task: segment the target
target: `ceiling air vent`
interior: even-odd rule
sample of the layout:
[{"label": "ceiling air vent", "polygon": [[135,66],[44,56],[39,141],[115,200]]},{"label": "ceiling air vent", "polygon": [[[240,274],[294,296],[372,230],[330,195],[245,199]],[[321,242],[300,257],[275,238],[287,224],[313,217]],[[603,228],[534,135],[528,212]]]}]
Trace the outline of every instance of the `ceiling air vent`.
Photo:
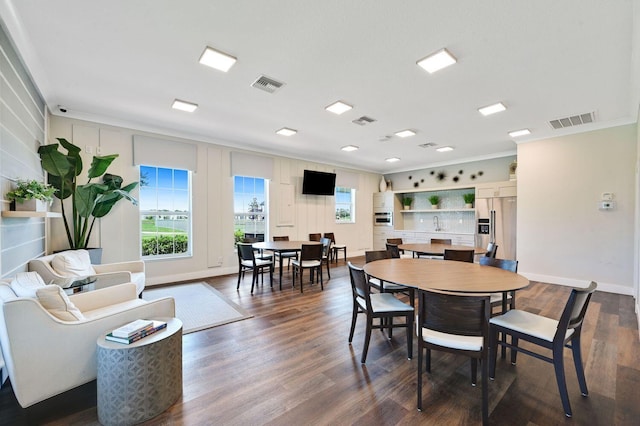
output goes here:
[{"label": "ceiling air vent", "polygon": [[269,93],[273,93],[284,85],[284,83],[278,81],[263,75],[258,78],[255,82],[251,84],[251,86]]},{"label": "ceiling air vent", "polygon": [[434,143],[429,142],[427,143],[426,143],[418,145],[419,147],[423,148],[427,148],[436,146],[436,144]]},{"label": "ceiling air vent", "polygon": [[355,120],[352,120],[353,123],[358,125],[363,126],[365,125],[376,121],[375,119],[365,116],[363,116]]},{"label": "ceiling air vent", "polygon": [[594,112],[577,115],[552,120],[548,123],[555,129],[560,129],[573,126],[584,124],[591,123],[595,121],[595,112]]}]

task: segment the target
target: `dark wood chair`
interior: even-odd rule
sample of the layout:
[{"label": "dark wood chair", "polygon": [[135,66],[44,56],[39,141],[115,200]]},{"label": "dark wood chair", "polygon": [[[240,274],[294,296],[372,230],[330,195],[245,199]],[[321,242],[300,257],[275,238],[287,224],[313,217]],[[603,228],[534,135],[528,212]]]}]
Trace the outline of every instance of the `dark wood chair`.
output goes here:
[{"label": "dark wood chair", "polygon": [[327,274],[329,280],[331,278],[330,271],[330,263],[331,257],[332,243],[330,239],[324,237],[321,240],[322,245],[323,243],[322,262],[326,264]]},{"label": "dark wood chair", "polygon": [[[265,253],[264,254],[263,250],[253,248],[255,254],[256,252],[256,259],[273,261],[273,257],[271,254]],[[264,241],[263,239],[255,237],[248,237],[246,236],[242,239],[242,243],[251,243],[251,244]]]},{"label": "dark wood chair", "polygon": [[492,242],[490,242],[487,247],[487,252],[485,253],[485,257],[496,258],[497,253],[498,245]]},{"label": "dark wood chair", "polygon": [[435,350],[464,355],[471,358],[471,366],[472,386],[477,383],[477,364],[480,359],[482,374],[482,419],[484,424],[488,424],[488,372],[489,336],[490,298],[488,294],[469,294],[428,291],[419,291],[418,328],[418,350],[417,404],[418,410],[422,411],[422,382],[423,352],[426,352],[424,365],[427,372],[431,373],[431,351]]},{"label": "dark wood chair", "polygon": [[473,263],[474,259],[474,250],[464,250],[444,249],[444,260],[449,260],[466,262]]},{"label": "dark wood chair", "polygon": [[328,233],[324,233],[324,237],[330,239],[332,243],[331,253],[331,257],[333,261],[337,263],[338,259],[339,252],[342,250],[344,254],[344,259],[346,263],[347,259],[347,249],[345,244],[337,244],[335,238],[334,233],[330,232]]},{"label": "dark wood chair", "polygon": [[401,256],[400,250],[396,244],[386,243],[386,251],[390,252],[391,256],[391,258],[400,258]]},{"label": "dark wood chair", "polygon": [[[572,412],[567,391],[564,367],[564,347],[571,348],[579,386],[583,396],[588,396],[588,391],[584,371],[581,352],[581,337],[582,325],[589,302],[593,293],[597,289],[597,285],[593,280],[587,288],[573,288],[570,294],[559,321],[525,311],[514,309],[490,319],[490,344],[491,348],[490,363],[490,377],[494,379],[497,354],[497,346],[502,345],[511,349],[511,363],[515,365],[517,352],[521,352],[553,364],[562,404],[567,417],[572,417]],[[520,340],[551,350],[552,356],[543,355],[535,351],[518,346]],[[498,333],[512,336],[512,344],[498,340]]]},{"label": "dark wood chair", "polygon": [[322,236],[321,233],[310,233],[309,236],[309,241],[320,242]]},{"label": "dark wood chair", "polygon": [[[515,309],[515,291],[500,293],[491,293],[491,302],[492,308],[500,307],[500,313],[505,313],[507,310],[507,305],[511,309]],[[479,258],[479,265],[495,267],[511,272],[517,273],[518,261],[506,259],[499,259],[483,256]]]},{"label": "dark wood chair", "polygon": [[[409,299],[410,304],[413,308],[415,305],[415,289],[410,287],[393,283],[386,283],[378,279],[370,276],[369,281],[370,285],[382,293],[393,293],[391,294],[400,293],[405,294]],[[377,260],[395,258],[399,258],[393,250],[377,250],[375,251],[365,251],[365,262],[368,263]],[[395,246],[395,247],[397,251],[397,246]]]},{"label": "dark wood chair", "polygon": [[[412,359],[414,308],[396,298],[391,293],[380,293],[372,294],[370,285],[363,269],[355,266],[348,261],[353,298],[353,308],[352,319],[348,343],[352,343],[357,318],[358,314],[364,313],[366,317],[366,328],[363,352],[360,360],[363,365],[366,361],[372,329],[397,328],[406,328],[408,358]],[[405,323],[394,323],[393,319],[397,317],[405,317]],[[381,318],[379,325],[374,325],[374,319]]]},{"label": "dark wood chair", "polygon": [[[275,252],[275,256],[277,260],[281,256],[283,260],[286,259],[288,260],[287,265],[287,270],[291,269],[290,268],[291,263],[291,259],[297,259],[299,254],[295,251],[291,252]],[[289,237],[287,236],[274,236],[272,241],[289,241]]]},{"label": "dark wood chair", "polygon": [[302,244],[300,258],[292,261],[293,269],[293,287],[295,287],[296,277],[297,273],[299,273],[300,281],[300,286],[301,294],[303,291],[303,272],[306,268],[310,270],[310,282],[313,283],[314,272],[317,272],[320,280],[321,288],[323,290],[322,258],[323,252],[323,245],[319,244]]},{"label": "dark wood chair", "polygon": [[431,238],[430,241],[431,244],[439,244],[452,245],[452,240],[450,239],[443,239]]},{"label": "dark wood chair", "polygon": [[244,278],[244,272],[248,270],[252,270],[252,278],[251,293],[253,293],[255,284],[258,282],[258,274],[260,274],[262,278],[262,283],[264,283],[264,270],[268,268],[269,272],[270,282],[271,288],[273,283],[273,260],[256,259],[252,244],[248,243],[238,243],[237,245],[239,269],[238,275],[237,290],[239,289],[241,278]]}]

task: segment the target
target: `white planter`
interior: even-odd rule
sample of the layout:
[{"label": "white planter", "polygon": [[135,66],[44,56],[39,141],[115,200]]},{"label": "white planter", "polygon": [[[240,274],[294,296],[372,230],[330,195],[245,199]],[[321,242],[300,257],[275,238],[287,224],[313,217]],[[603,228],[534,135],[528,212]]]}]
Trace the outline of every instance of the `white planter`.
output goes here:
[{"label": "white planter", "polygon": [[404,205],[403,208],[405,210],[410,210],[411,208],[411,206]]},{"label": "white planter", "polygon": [[48,203],[44,201],[35,199],[25,200],[22,204],[21,202],[15,201],[15,211],[21,211],[42,212],[46,212],[48,209]]},{"label": "white planter", "polygon": [[473,204],[469,203],[467,203],[466,205],[465,203],[465,208],[471,209],[472,207],[473,209]]},{"label": "white planter", "polygon": [[385,192],[387,189],[387,184],[384,178],[384,176],[382,176],[379,186],[380,193],[381,192]]},{"label": "white planter", "polygon": [[434,210],[439,209],[439,206],[437,205],[431,205],[431,208]]}]

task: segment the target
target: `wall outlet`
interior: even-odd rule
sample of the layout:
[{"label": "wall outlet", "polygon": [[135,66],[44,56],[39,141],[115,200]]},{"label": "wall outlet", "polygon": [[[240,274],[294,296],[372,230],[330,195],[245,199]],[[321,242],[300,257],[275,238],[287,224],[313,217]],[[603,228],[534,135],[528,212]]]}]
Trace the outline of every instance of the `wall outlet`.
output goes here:
[{"label": "wall outlet", "polygon": [[615,207],[615,203],[612,201],[601,201],[599,204],[599,209],[602,210],[610,210],[614,208]]}]

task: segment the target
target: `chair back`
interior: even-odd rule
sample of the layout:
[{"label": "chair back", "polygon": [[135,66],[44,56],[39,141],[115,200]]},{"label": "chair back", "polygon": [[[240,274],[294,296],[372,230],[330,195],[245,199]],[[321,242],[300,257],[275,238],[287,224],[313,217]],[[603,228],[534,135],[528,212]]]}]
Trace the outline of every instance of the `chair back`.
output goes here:
[{"label": "chair back", "polygon": [[444,260],[449,260],[466,262],[473,263],[474,254],[474,250],[462,250],[444,249]]},{"label": "chair back", "polygon": [[387,238],[387,243],[389,244],[393,244],[398,245],[403,244],[403,242],[402,238]]},{"label": "chair back", "polygon": [[311,241],[315,241],[319,242],[321,239],[321,234],[319,233],[310,233],[309,236],[309,240]]},{"label": "chair back", "polygon": [[322,261],[323,251],[323,244],[302,244],[301,250],[300,261],[304,261],[315,260]]},{"label": "chair back", "polygon": [[322,249],[323,257],[328,257],[330,252],[332,242],[331,239],[324,237],[319,241],[322,243],[323,251]]},{"label": "chair back", "polygon": [[493,242],[490,242],[487,247],[487,252],[485,253],[485,257],[495,258],[497,253],[498,245]]},{"label": "chair back", "polygon": [[443,239],[433,238],[429,240],[431,244],[437,244],[452,245],[452,240],[450,239]]},{"label": "chair back", "polygon": [[592,281],[588,288],[573,288],[564,309],[558,324],[558,328],[555,335],[554,340],[559,339],[565,339],[566,331],[570,329],[576,329],[579,331],[582,325],[586,311],[592,295],[595,291],[597,287],[597,283]]},{"label": "chair back", "polygon": [[485,336],[485,350],[488,336],[488,327],[491,311],[490,294],[477,294],[431,291],[420,291],[419,296],[419,335],[422,336],[422,327],[439,332],[467,336]]},{"label": "chair back", "polygon": [[496,267],[505,270],[512,272],[517,273],[518,262],[517,260],[503,259],[497,259],[492,257],[488,257],[484,256],[479,258],[479,263],[480,265]]},{"label": "chair back", "polygon": [[365,251],[365,262],[368,263],[373,261],[392,258],[392,254],[390,251],[386,250],[375,250],[373,251]]},{"label": "chair back", "polygon": [[398,247],[398,245],[394,244],[386,243],[386,251],[390,252],[391,254],[391,258],[400,258],[400,251]]},{"label": "chair back", "polygon": [[334,245],[336,242],[335,237],[333,232],[326,232],[328,233],[324,233],[324,238],[329,238]]},{"label": "chair back", "polygon": [[253,247],[251,243],[237,243],[238,251],[238,256],[240,260],[250,261],[254,262],[255,261],[255,257]]},{"label": "chair back", "polygon": [[289,241],[289,237],[287,236],[274,236],[273,239],[273,241]]},{"label": "chair back", "polygon": [[365,301],[365,305],[368,311],[371,311],[370,286],[365,273],[363,269],[355,266],[349,261],[348,264],[350,275],[350,280],[352,288],[354,299],[361,299]]}]

